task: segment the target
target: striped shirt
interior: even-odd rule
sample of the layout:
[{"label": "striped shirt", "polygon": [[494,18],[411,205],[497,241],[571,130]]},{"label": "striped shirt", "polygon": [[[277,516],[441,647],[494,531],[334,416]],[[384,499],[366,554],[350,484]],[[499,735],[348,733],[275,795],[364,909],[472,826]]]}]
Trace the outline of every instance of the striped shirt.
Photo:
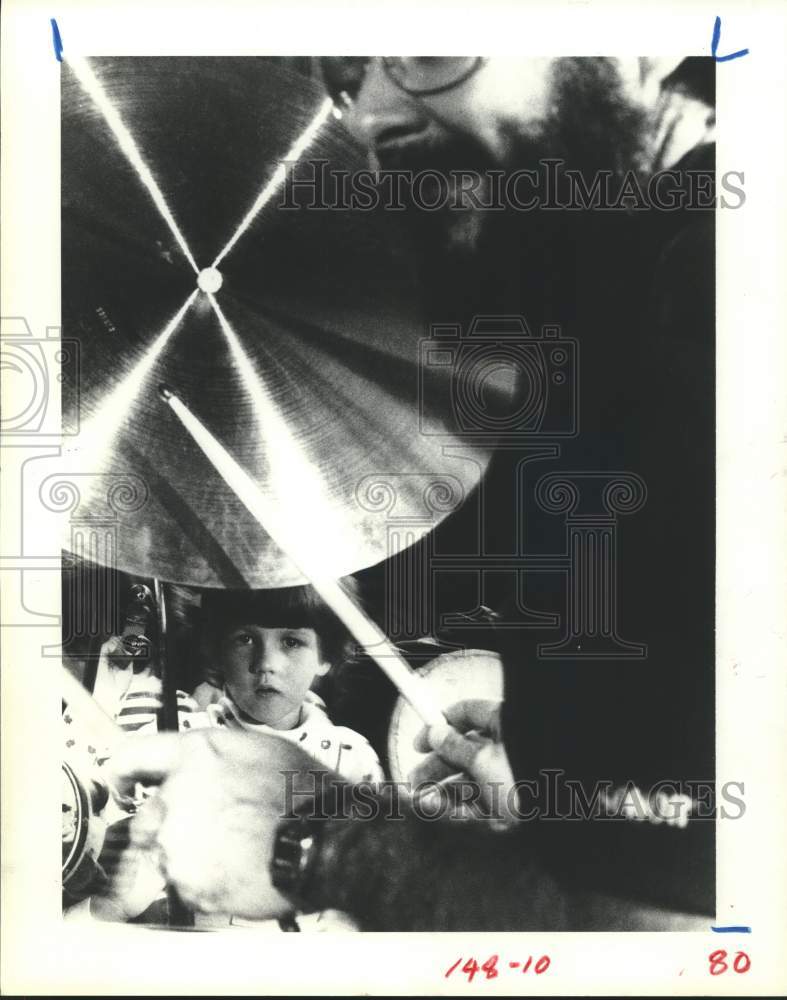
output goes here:
[{"label": "striped shirt", "polygon": [[[123,696],[114,720],[123,731],[129,733],[143,730],[158,731],[158,713],[162,707],[161,682],[157,677],[147,676],[140,679],[140,684],[132,684],[132,688]],[[179,728],[186,731],[190,728],[189,717],[192,713],[198,711],[198,707],[192,698],[182,691],[177,691],[178,716]]]}]

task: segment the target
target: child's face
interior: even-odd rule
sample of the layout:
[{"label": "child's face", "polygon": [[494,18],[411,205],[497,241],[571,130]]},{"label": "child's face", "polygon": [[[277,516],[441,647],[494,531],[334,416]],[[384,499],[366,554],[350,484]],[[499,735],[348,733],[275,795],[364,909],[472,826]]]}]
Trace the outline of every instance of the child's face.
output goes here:
[{"label": "child's face", "polygon": [[318,636],[312,628],[275,628],[247,624],[234,627],[223,635],[220,645],[219,658],[227,689],[235,704],[254,721],[280,729],[294,728],[298,723],[302,703],[315,677],[325,675],[330,665],[322,661]]}]

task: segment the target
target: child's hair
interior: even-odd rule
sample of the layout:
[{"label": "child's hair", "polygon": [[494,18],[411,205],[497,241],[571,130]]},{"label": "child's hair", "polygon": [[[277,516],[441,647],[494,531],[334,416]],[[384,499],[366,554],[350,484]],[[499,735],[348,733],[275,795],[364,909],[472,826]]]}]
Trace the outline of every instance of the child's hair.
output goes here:
[{"label": "child's hair", "polygon": [[[202,613],[206,652],[212,662],[205,667],[208,679],[217,674],[216,656],[218,643],[222,634],[237,625],[248,624],[274,628],[313,628],[318,638],[321,658],[334,668],[355,654],[356,644],[350,634],[312,585],[268,590],[205,590],[202,597]],[[354,577],[346,577],[341,581],[342,589],[357,601],[358,587]]]}]

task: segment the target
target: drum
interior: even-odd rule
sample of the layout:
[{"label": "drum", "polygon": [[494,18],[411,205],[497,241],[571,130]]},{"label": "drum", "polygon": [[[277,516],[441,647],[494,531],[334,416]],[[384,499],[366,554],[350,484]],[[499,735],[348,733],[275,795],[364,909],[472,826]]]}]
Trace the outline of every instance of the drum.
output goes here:
[{"label": "drum", "polygon": [[[416,670],[428,679],[430,689],[434,692],[441,707],[445,709],[460,701],[471,699],[503,701],[503,671],[501,657],[492,651],[474,650],[456,650],[441,654]],[[422,720],[405,699],[400,696],[395,705],[391,718],[387,748],[389,766],[393,780],[405,782],[413,770],[426,756],[413,748],[415,737],[423,727]]]},{"label": "drum", "polygon": [[98,879],[102,879],[103,875],[97,861],[103,845],[106,826],[98,813],[107,800],[105,791],[93,782],[82,778],[73,764],[63,760],[62,765],[62,880],[63,902],[66,907],[83,899],[92,892]]}]

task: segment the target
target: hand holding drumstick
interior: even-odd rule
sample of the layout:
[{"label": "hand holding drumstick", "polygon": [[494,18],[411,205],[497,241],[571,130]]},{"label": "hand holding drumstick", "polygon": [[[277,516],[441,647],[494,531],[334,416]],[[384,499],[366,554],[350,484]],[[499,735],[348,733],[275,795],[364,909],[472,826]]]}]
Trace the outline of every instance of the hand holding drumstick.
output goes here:
[{"label": "hand holding drumstick", "polygon": [[477,796],[495,818],[495,827],[506,828],[516,821],[511,809],[510,797],[514,784],[514,777],[502,740],[501,713],[502,701],[470,699],[456,703],[444,712],[448,725],[425,726],[415,738],[415,749],[430,754],[414,770],[410,776],[413,786],[430,781],[449,789],[454,782],[460,790],[465,782],[459,783],[466,776],[476,782]]}]

